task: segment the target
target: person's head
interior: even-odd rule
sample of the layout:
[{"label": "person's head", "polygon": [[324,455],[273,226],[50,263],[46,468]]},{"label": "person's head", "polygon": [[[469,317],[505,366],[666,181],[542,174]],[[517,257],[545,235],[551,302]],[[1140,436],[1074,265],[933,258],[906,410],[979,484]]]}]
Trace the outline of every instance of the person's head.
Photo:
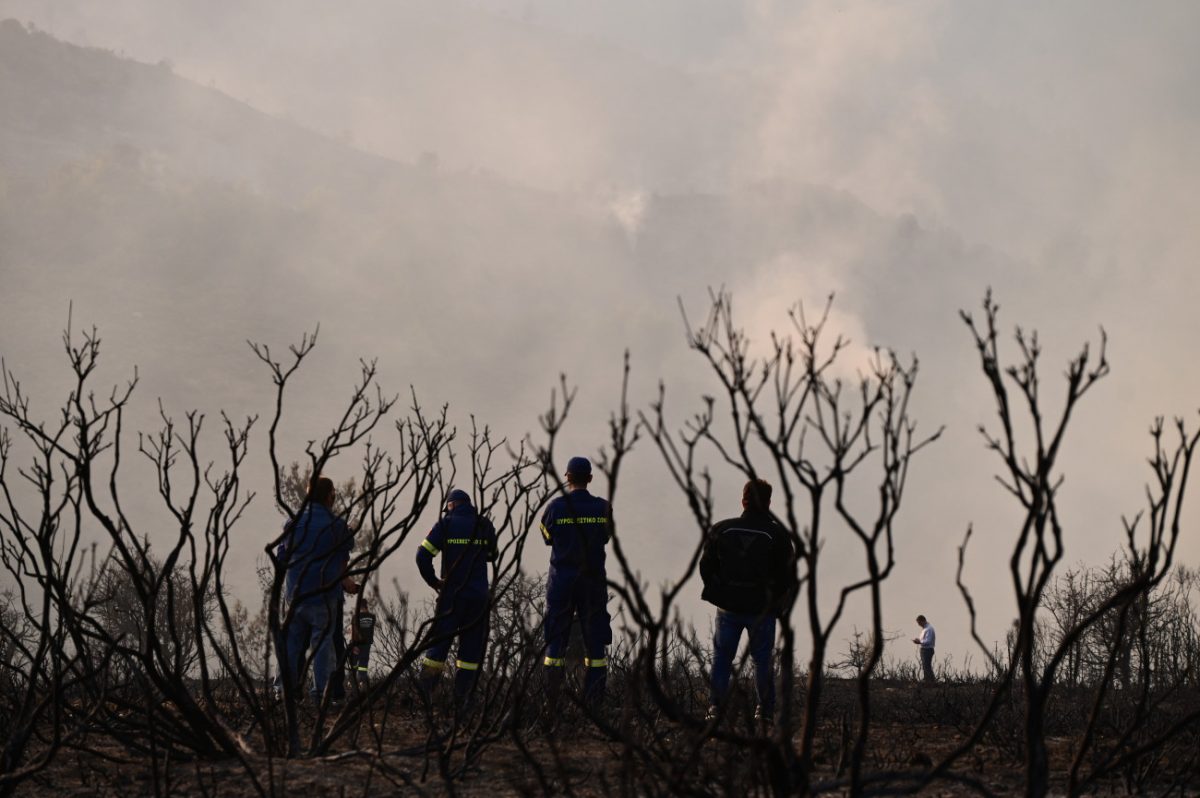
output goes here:
[{"label": "person's head", "polygon": [[470,504],[470,497],[466,492],[460,489],[452,489],[446,498],[445,508],[448,512],[459,506]]},{"label": "person's head", "polygon": [[330,478],[322,476],[316,476],[310,481],[309,490],[309,498],[311,503],[315,504],[319,504],[328,508],[332,508],[335,494],[335,487],[333,482]]},{"label": "person's head", "polygon": [[584,487],[589,484],[592,478],[592,467],[590,462],[586,457],[577,456],[571,458],[568,462],[565,475],[568,485],[574,488],[579,488]]},{"label": "person's head", "polygon": [[749,510],[768,511],[772,493],[772,486],[763,479],[755,479],[747,482],[743,488],[742,503],[743,508]]},{"label": "person's head", "polygon": [[918,615],[916,618],[916,622],[920,627],[924,628],[927,624],[927,618],[923,615]]}]

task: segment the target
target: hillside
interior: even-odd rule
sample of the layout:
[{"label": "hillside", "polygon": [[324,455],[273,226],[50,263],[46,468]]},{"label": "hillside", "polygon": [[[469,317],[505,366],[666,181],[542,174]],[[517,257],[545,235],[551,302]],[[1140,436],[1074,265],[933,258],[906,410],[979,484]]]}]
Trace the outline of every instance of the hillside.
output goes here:
[{"label": "hillside", "polygon": [[372,152],[411,163],[427,153],[465,169],[492,169],[517,182],[556,190],[599,183],[669,187],[720,184],[733,144],[731,133],[747,116],[752,97],[709,74],[700,75],[593,37],[546,27],[510,7],[505,13],[490,13],[473,0],[447,0],[388,3],[360,0],[336,5],[300,0],[281,5],[237,4],[217,8],[201,0],[184,0],[167,6],[113,2],[101,8],[89,2],[2,0],[0,16],[15,16],[76,44],[122,48],[122,53],[151,64],[167,57],[183,74],[271,112],[286,113],[302,126],[361,145]]},{"label": "hillside", "polygon": [[[180,296],[209,315],[215,307],[237,329],[269,330],[288,316],[338,317],[345,309],[360,318],[386,313],[394,334],[429,321],[397,313],[397,300],[435,293],[434,281],[478,281],[481,274],[510,275],[489,285],[488,297],[504,296],[513,277],[549,274],[557,264],[618,256],[625,244],[604,210],[504,184],[490,177],[439,173],[434,166],[407,166],[362,153],[173,75],[168,69],[129,61],[107,52],[67,45],[8,21],[0,29],[0,207],[4,207],[0,264],[27,312],[85,296],[98,309],[120,309],[181,320]],[[553,231],[544,237],[524,237],[519,232],[539,228]],[[360,329],[347,346],[360,345],[371,338]],[[363,290],[366,284],[387,285],[388,291]],[[19,327],[20,310],[5,321]],[[163,335],[146,336],[161,345]]]},{"label": "hillside", "polygon": [[[695,308],[710,285],[730,288],[758,333],[800,296],[812,304],[837,290],[839,317],[860,345],[881,341],[937,359],[957,306],[974,302],[983,285],[1020,279],[1019,271],[994,254],[968,250],[955,236],[873,212],[850,194],[783,182],[734,188],[728,193],[617,195],[607,192],[552,193],[515,186],[488,175],[425,164],[402,164],[366,154],[174,75],[171,70],[64,43],[10,21],[0,28],[0,269],[18,302],[0,318],[0,332],[10,365],[47,369],[70,298],[78,316],[110,332],[120,362],[136,361],[147,375],[162,375],[146,389],[179,404],[195,400],[190,384],[197,372],[226,374],[214,402],[247,401],[261,392],[261,373],[244,351],[244,338],[289,341],[320,320],[324,333],[323,356],[345,367],[361,355],[376,356],[399,379],[514,431],[528,429],[561,370],[577,376],[589,399],[605,409],[622,349],[629,347],[645,380],[673,373],[682,390],[691,391],[694,370],[678,371],[683,338],[675,301],[680,297]],[[953,304],[925,289],[933,280],[954,293]],[[911,324],[918,316],[945,320],[941,326]],[[506,385],[507,401],[496,403],[494,385]]]},{"label": "hillside", "polygon": [[[671,308],[677,295],[701,296],[705,285],[754,288],[767,279],[775,296],[879,285],[878,277],[900,269],[941,270],[960,252],[913,221],[881,219],[851,197],[812,187],[753,185],[730,195],[693,194],[640,196],[637,217],[619,222],[611,194],[553,194],[517,187],[486,175],[447,171],[434,164],[407,165],[368,155],[172,74],[169,68],[125,60],[109,52],[69,45],[8,20],[0,30],[0,201],[5,205],[0,261],[12,285],[28,298],[27,312],[65,302],[64,293],[93,300],[98,308],[131,308],[178,322],[188,314],[173,299],[185,294],[207,315],[216,307],[240,335],[273,330],[287,318],[312,315],[348,329],[343,351],[388,352],[397,337],[417,343],[412,366],[435,368],[439,340],[474,336],[484,349],[479,360],[533,376],[505,353],[539,351],[537,359],[558,357],[544,333],[569,318],[577,330],[601,340],[608,322],[602,314],[581,318],[561,303],[530,302],[546,287],[565,280],[585,284],[590,306],[621,304],[637,318],[628,342],[613,342],[610,354],[649,338],[654,362],[661,340],[679,331]],[[440,296],[455,285],[448,314],[425,317],[422,297]],[[897,278],[883,293],[885,311],[911,281]],[[870,308],[874,291],[851,298],[856,313]],[[896,329],[883,311],[871,317],[882,333]],[[896,262],[895,251],[922,253],[909,267]],[[504,317],[505,336],[492,333]]]}]

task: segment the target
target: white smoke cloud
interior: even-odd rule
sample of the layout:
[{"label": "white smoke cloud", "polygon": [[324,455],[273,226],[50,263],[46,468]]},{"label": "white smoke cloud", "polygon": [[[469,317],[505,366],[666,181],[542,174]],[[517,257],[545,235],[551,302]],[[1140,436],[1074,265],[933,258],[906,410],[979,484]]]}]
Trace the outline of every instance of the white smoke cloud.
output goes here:
[{"label": "white smoke cloud", "polygon": [[818,259],[808,253],[782,252],[753,269],[753,279],[740,284],[734,298],[738,316],[744,323],[744,329],[761,356],[769,355],[772,333],[799,343],[797,323],[815,325],[824,317],[820,351],[829,354],[837,338],[847,343],[832,366],[831,377],[853,380],[870,372],[874,351],[867,329],[860,316],[850,310],[848,302],[838,300],[838,296],[847,292],[848,288],[839,273],[839,263]]},{"label": "white smoke cloud", "polygon": [[938,148],[946,126],[946,109],[921,69],[932,60],[939,3],[900,4],[881,2],[849,4],[821,1],[796,6],[768,4],[759,9],[754,25],[729,57],[746,64],[758,77],[762,84],[761,113],[743,141],[742,168],[751,178],[788,178],[848,190],[873,207],[895,213],[913,212],[923,217],[941,216],[941,200],[922,168],[928,151]]},{"label": "white smoke cloud", "polygon": [[[785,312],[798,299],[815,313],[836,292],[829,327],[855,342],[842,361],[853,371],[877,344],[920,347],[924,365],[917,409],[927,425],[950,424],[947,437],[914,472],[889,625],[908,624],[913,604],[955,606],[953,549],[968,521],[980,521],[977,577],[989,629],[1005,628],[1007,585],[987,565],[1005,554],[1004,512],[973,429],[989,412],[968,341],[953,312],[996,285],[1008,325],[1027,322],[1045,331],[1048,374],[1102,322],[1111,334],[1114,372],[1079,416],[1067,500],[1092,550],[1107,552],[1119,531],[1115,516],[1137,506],[1145,427],[1154,414],[1187,413],[1200,391],[1200,377],[1189,367],[1200,242],[1200,103],[1198,97],[1200,6],[1189,1],[1138,6],[1111,0],[1076,0],[1037,7],[989,2],[709,2],[691,16],[692,0],[653,4],[614,0],[611,12],[541,0],[514,14],[498,2],[169,4],[140,0],[0,0],[0,16],[15,14],[67,39],[116,50],[151,63],[168,57],[179,74],[406,164],[437,154],[428,189],[340,204],[313,195],[283,275],[297,280],[337,270],[335,307],[356,309],[325,328],[336,347],[322,367],[364,344],[406,379],[520,430],[539,408],[527,405],[562,369],[603,361],[631,345],[639,363],[693,389],[701,380],[678,376],[682,341],[673,298],[701,296],[707,284],[733,288],[740,319],[757,342],[787,324]],[[580,376],[598,419],[614,392],[615,359]],[[252,182],[261,165],[215,146],[210,177]],[[582,318],[549,294],[598,293],[607,312]],[[633,484],[623,499],[631,516],[659,498]],[[156,233],[130,218],[122,235],[135,243]],[[462,372],[438,369],[443,351],[463,352]],[[36,303],[10,313],[32,326],[43,316]],[[4,263],[9,287],[37,282]],[[324,226],[342,230],[348,216],[354,235],[322,239]],[[664,556],[679,548],[666,533],[652,543]],[[156,330],[140,328],[128,341],[156,341]],[[368,244],[399,228],[382,254]],[[1180,551],[1194,563],[1200,544],[1191,539]],[[582,432],[571,444],[590,452],[591,439]]]},{"label": "white smoke cloud", "polygon": [[646,192],[641,190],[633,190],[617,194],[609,204],[610,211],[631,244],[635,242],[639,231],[645,218],[648,207],[648,198]]}]

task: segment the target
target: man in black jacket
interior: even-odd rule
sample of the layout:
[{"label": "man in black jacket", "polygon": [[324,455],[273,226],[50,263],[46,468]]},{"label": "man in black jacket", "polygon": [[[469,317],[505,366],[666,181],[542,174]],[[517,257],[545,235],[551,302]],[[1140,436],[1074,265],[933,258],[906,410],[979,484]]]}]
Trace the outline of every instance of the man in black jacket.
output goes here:
[{"label": "man in black jacket", "polygon": [[772,670],[772,659],[777,617],[790,608],[798,582],[796,575],[796,553],[787,531],[775,521],[769,510],[772,487],[764,480],[751,480],[743,487],[742,516],[722,521],[713,526],[706,537],[699,567],[704,586],[702,598],[718,607],[713,645],[713,664],[711,678],[713,713],[728,694],[732,666],[743,631],[748,632],[751,657],[755,665],[758,706],[755,718],[764,719],[773,716],[775,693]]}]

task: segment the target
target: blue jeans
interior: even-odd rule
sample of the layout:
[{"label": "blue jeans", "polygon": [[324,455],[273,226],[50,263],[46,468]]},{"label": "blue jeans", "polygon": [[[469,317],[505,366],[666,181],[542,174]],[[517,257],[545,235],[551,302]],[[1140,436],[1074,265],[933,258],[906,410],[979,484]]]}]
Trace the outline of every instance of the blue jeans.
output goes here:
[{"label": "blue jeans", "polygon": [[775,639],[776,621],[775,616],[768,614],[764,615],[717,610],[713,643],[712,692],[713,705],[720,705],[727,698],[733,665],[743,630],[748,632],[750,654],[755,666],[757,700],[764,713],[772,713],[774,709],[775,692],[772,670],[772,656]]},{"label": "blue jeans", "polygon": [[311,665],[313,676],[313,684],[310,694],[316,702],[320,700],[329,682],[335,664],[334,635],[342,633],[333,627],[336,603],[318,599],[295,607],[291,621],[286,631],[288,662],[293,683],[299,686],[301,667],[307,653],[311,653]]}]

